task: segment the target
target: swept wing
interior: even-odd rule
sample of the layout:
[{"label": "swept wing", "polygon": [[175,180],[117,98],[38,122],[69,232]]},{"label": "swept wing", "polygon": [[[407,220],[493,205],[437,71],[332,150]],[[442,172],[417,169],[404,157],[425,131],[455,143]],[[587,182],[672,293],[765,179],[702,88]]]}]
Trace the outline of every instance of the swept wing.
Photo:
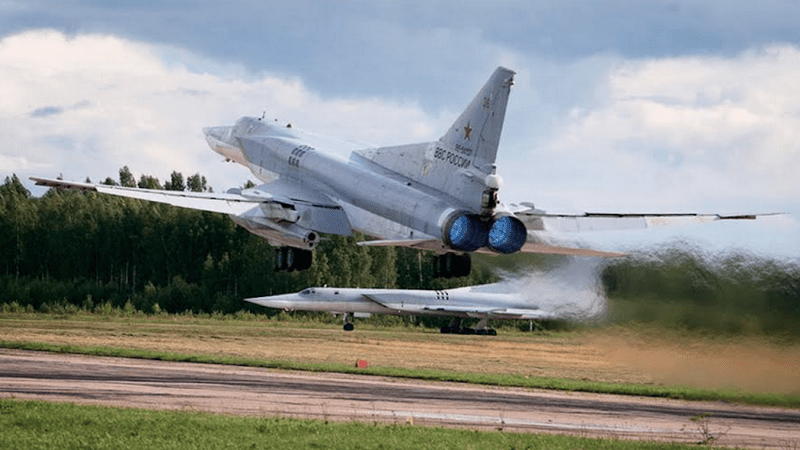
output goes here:
[{"label": "swept wing", "polygon": [[168,204],[181,207],[206,211],[237,215],[242,214],[260,204],[260,200],[245,197],[239,194],[220,194],[144,189],[75,182],[42,178],[30,177],[38,185],[62,189],[71,189],[95,192]]},{"label": "swept wing", "polygon": [[[402,301],[406,294],[392,292],[382,293],[374,290],[361,294],[367,299],[385,308],[407,314],[427,314],[456,316],[469,318],[490,319],[539,319],[556,318],[554,314],[538,309],[532,309],[510,308],[494,305],[487,301],[485,304],[478,303],[473,305],[456,302],[438,302],[424,303]],[[487,300],[494,294],[484,294]],[[457,292],[457,289],[450,292]],[[474,294],[479,296],[482,294]]]},{"label": "swept wing", "polygon": [[581,232],[638,229],[642,229],[661,226],[673,226],[703,223],[726,220],[754,220],[759,217],[778,215],[783,213],[748,214],[692,213],[598,213],[588,212],[580,214],[555,214],[531,208],[526,210],[517,211],[513,214],[524,223],[529,231]]},{"label": "swept wing", "polygon": [[317,233],[348,235],[352,232],[347,216],[340,206],[326,195],[299,185],[278,180],[245,190],[233,189],[226,193],[200,193],[181,191],[155,190],[75,182],[32,177],[36,184],[62,189],[74,189],[169,204],[175,206],[198,210],[228,214],[238,224],[252,232],[265,238],[273,245],[287,245],[304,249],[312,249],[320,239]]}]

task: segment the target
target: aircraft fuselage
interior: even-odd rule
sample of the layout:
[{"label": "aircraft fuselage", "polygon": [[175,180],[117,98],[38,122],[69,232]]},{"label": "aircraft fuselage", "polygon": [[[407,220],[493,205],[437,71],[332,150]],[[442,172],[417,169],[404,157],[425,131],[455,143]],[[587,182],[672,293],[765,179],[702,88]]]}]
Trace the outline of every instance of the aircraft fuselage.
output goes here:
[{"label": "aircraft fuselage", "polygon": [[541,310],[524,300],[517,294],[506,293],[476,292],[473,287],[444,290],[373,289],[316,287],[305,289],[299,293],[260,297],[245,300],[262,306],[287,310],[323,311],[337,313],[368,313],[404,315],[428,314],[470,318],[520,319],[539,318],[550,318],[552,314]]},{"label": "aircraft fuselage", "polygon": [[[426,239],[434,238],[441,239],[443,226],[446,220],[456,212],[468,210],[467,206],[443,194],[435,196],[418,183],[397,175],[391,178],[375,172],[365,165],[354,160],[346,161],[318,150],[305,142],[301,134],[289,129],[280,129],[253,118],[244,117],[233,128],[217,127],[205,130],[207,134],[216,133],[208,140],[215,143],[214,150],[233,160],[243,161],[253,174],[263,181],[273,180],[277,177],[294,183],[299,189],[311,194],[320,193],[330,197],[346,210],[352,227],[357,231],[374,236],[386,237],[389,230],[391,238]],[[399,225],[380,224],[381,229],[375,229],[376,218],[356,213],[359,209]],[[228,136],[230,140],[223,145],[215,144]],[[241,155],[234,154],[231,149],[239,147]]]},{"label": "aircraft fuselage", "polygon": [[[303,198],[322,198],[331,200],[344,210],[350,225],[356,231],[382,239],[433,240],[442,242],[441,250],[473,251],[485,246],[499,253],[517,252],[525,241],[526,232],[523,225],[511,217],[495,217],[496,194],[498,183],[494,174],[486,175],[462,162],[435,156],[444,151],[442,142],[410,145],[405,151],[432,156],[422,170],[428,176],[432,164],[444,165],[454,182],[473,190],[479,189],[476,202],[470,205],[449,194],[388,169],[356,152],[347,161],[313,146],[313,138],[293,129],[273,126],[255,118],[243,117],[232,127],[216,127],[203,130],[211,147],[228,159],[244,163],[256,177],[264,181],[279,179],[292,185],[292,190]],[[295,225],[303,226],[302,218]]]},{"label": "aircraft fuselage", "polygon": [[[305,209],[316,218],[298,215],[289,232],[268,214],[234,219],[251,231],[268,238],[278,232],[302,249],[314,247],[306,237],[312,232],[348,234],[352,229],[395,245],[413,246],[425,240],[425,248],[441,251],[471,252],[483,248],[496,253],[512,253],[520,251],[528,235],[523,223],[510,214],[496,212],[499,182],[494,163],[510,87],[513,83],[513,72],[504,68],[498,68],[463,113],[438,141],[379,148],[356,148],[352,145],[310,135],[291,127],[266,122],[262,119],[243,117],[233,126],[205,128],[204,132],[209,145],[228,160],[242,164],[265,183],[249,192],[239,191],[244,196],[259,196],[288,210]],[[336,156],[341,150],[352,150],[349,161]],[[321,210],[326,208],[342,211],[327,216]],[[339,221],[334,227],[324,220]]]}]

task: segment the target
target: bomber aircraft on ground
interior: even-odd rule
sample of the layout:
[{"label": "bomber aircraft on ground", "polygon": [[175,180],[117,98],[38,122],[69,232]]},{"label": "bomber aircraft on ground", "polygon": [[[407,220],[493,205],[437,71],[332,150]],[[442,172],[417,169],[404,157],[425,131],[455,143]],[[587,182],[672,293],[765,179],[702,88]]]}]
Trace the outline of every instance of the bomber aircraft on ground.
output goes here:
[{"label": "bomber aircraft on ground", "polygon": [[[402,246],[435,251],[434,276],[449,278],[470,274],[470,251],[502,254],[520,252],[614,257],[622,254],[558,245],[546,240],[543,233],[551,229],[582,231],[588,229],[644,228],[657,221],[679,218],[704,220],[751,219],[756,216],[736,216],[684,214],[598,214],[566,215],[548,214],[528,204],[512,208],[497,201],[501,180],[496,171],[495,161],[514,71],[499,66],[465,110],[437,141],[380,148],[356,148],[354,144],[327,139],[305,133],[295,128],[251,117],[243,117],[232,126],[209,127],[203,130],[210,147],[223,156],[248,168],[264,184],[248,189],[231,189],[221,194],[150,190],[39,178],[32,178],[38,185],[85,190],[170,204],[183,207],[228,214],[238,224],[276,246],[275,270],[306,270],[312,263],[312,251],[324,234],[351,235],[355,230],[376,239],[361,244]],[[353,149],[348,161],[327,152],[333,149]]]},{"label": "bomber aircraft on ground", "polygon": [[[450,316],[456,318],[453,323],[440,329],[442,333],[496,335],[496,330],[487,327],[488,319],[552,319],[560,317],[555,312],[542,310],[526,301],[519,294],[491,292],[491,285],[483,285],[444,290],[422,290],[376,289],[318,287],[305,289],[299,293],[251,298],[245,300],[262,306],[287,310],[323,311],[343,314],[344,331],[353,331],[352,318],[373,314]],[[476,329],[461,327],[461,318],[479,319]]]}]

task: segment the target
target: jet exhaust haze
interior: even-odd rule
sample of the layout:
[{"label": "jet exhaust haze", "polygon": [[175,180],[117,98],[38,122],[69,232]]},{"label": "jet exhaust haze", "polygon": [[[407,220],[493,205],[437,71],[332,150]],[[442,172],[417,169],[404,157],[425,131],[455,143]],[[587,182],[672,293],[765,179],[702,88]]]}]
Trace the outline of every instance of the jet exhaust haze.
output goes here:
[{"label": "jet exhaust haze", "polygon": [[598,258],[569,258],[564,264],[548,269],[529,268],[522,272],[500,272],[502,281],[476,288],[482,292],[505,293],[517,293],[523,302],[535,305],[542,310],[552,313],[554,317],[575,322],[592,323],[603,319],[606,314],[608,301],[601,282],[600,276],[603,266],[603,260]]}]

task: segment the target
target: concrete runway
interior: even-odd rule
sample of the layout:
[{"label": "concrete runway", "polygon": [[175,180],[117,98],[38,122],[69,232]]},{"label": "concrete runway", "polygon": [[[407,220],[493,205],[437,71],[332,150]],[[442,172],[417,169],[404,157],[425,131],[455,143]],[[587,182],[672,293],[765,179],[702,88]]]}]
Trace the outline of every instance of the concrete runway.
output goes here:
[{"label": "concrete runway", "polygon": [[623,396],[474,386],[454,383],[426,382],[382,377],[281,371],[242,367],[54,354],[0,349],[0,397],[141,408],[189,410],[251,416],[274,416],[339,420],[355,420],[530,432],[551,432],[575,435],[699,443],[702,435],[692,417],[705,413],[711,414],[707,424],[711,434],[719,437],[715,444],[761,448],[797,448],[800,444],[800,410],[738,406],[715,402],[691,402]]}]

